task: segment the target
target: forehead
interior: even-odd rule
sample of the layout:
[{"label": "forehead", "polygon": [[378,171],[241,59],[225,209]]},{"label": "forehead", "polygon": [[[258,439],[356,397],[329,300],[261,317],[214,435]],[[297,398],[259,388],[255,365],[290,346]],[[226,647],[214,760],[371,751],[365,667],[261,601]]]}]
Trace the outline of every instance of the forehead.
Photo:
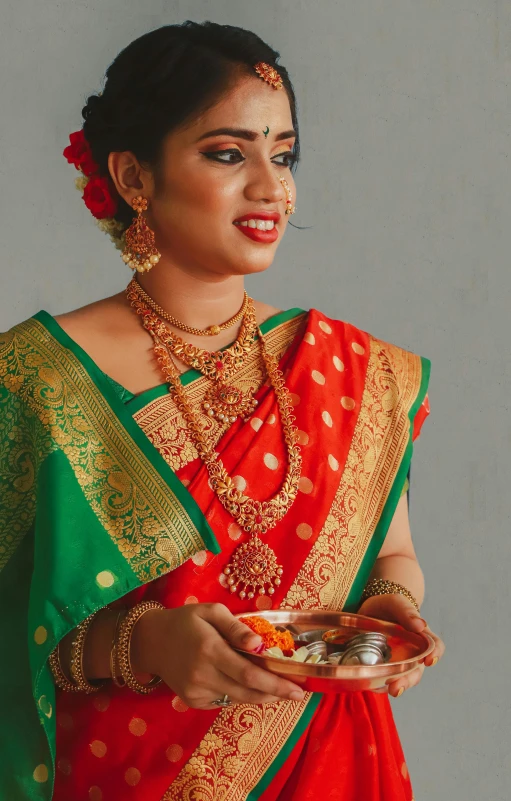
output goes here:
[{"label": "forehead", "polygon": [[188,127],[186,132],[187,138],[198,138],[202,133],[221,127],[245,128],[256,131],[260,131],[269,125],[271,132],[281,131],[293,128],[291,111],[288,97],[284,88],[277,90],[258,77],[254,76],[241,79],[209,109]]}]

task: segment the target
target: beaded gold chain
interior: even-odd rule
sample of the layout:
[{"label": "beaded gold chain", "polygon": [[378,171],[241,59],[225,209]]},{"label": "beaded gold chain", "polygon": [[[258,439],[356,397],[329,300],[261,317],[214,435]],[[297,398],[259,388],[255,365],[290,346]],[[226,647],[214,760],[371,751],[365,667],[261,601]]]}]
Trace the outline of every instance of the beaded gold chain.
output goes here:
[{"label": "beaded gold chain", "polygon": [[[188,427],[198,453],[208,471],[211,485],[222,505],[250,537],[250,541],[237,547],[224,571],[231,594],[237,592],[242,600],[254,598],[256,592],[260,595],[273,595],[276,587],[280,585],[283,572],[272,549],[261,540],[261,536],[276,526],[283,518],[296,499],[301,472],[302,456],[297,440],[297,432],[290,395],[275,357],[269,353],[261,329],[257,327],[261,352],[268,376],[275,393],[281,418],[287,453],[287,466],[285,478],[279,491],[269,500],[259,501],[243,494],[235,485],[213,445],[209,443],[204,435],[200,421],[188,400],[177,369],[167,348],[152,328],[148,329],[154,338],[154,352],[161,369],[174,394],[176,402]],[[148,315],[144,312],[142,303],[138,303],[134,310],[143,317],[144,324]]]},{"label": "beaded gold chain", "polygon": [[175,317],[163,309],[151,296],[146,293],[134,276],[131,283],[136,284],[136,290],[145,303],[161,318],[165,320],[178,329],[193,335],[202,336],[213,336],[217,335],[222,331],[234,326],[238,322],[242,319],[246,312],[249,298],[246,290],[244,293],[244,299],[242,305],[237,313],[232,317],[223,323],[217,325],[213,325],[206,329],[201,329],[193,327],[181,322]]}]

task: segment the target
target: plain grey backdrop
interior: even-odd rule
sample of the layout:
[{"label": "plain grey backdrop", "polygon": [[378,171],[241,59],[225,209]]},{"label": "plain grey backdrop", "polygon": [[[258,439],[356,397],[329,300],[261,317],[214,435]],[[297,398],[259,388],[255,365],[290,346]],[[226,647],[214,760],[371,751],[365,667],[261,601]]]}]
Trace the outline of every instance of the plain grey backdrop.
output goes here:
[{"label": "plain grey backdrop", "polygon": [[0,331],[43,309],[57,314],[120,290],[131,276],[107,236],[100,232],[73,185],[77,172],[61,155],[70,134],[81,126],[81,108],[88,93],[100,90],[104,71],[120,49],[140,34],[164,24],[206,19],[253,29],[279,51],[298,93],[303,158],[297,172],[296,225],[312,226],[303,232],[289,227],[271,270],[247,283],[250,293],[281,308],[313,306],[431,359],[430,414],[415,448],[411,481],[411,522],[417,553],[427,579],[425,618],[447,643],[447,655],[437,667],[427,670],[422,684],[393,703],[417,801],[509,801],[511,728],[509,621],[510,517],[510,368],[511,4],[502,0],[316,0],[200,1],[126,0],[66,1],[0,0],[0,226],[1,258]]}]

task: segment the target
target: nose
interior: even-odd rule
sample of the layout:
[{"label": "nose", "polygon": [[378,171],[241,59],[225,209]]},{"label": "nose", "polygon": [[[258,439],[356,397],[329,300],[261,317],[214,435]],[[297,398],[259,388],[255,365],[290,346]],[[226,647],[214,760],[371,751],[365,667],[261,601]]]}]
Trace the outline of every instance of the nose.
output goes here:
[{"label": "nose", "polygon": [[254,165],[252,173],[245,187],[245,195],[247,199],[256,202],[265,201],[272,203],[285,202],[286,198],[286,192],[280,180],[279,168],[264,158],[258,164]]}]

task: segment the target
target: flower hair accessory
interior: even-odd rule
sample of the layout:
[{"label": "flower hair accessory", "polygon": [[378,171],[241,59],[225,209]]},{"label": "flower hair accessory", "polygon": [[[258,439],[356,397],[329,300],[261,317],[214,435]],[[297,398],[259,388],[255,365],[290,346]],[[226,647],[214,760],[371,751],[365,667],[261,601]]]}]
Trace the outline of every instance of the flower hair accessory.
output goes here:
[{"label": "flower hair accessory", "polygon": [[83,175],[75,181],[76,187],[83,193],[82,198],[86,206],[95,218],[100,228],[108,234],[118,249],[122,249],[124,245],[124,225],[113,218],[118,208],[118,200],[110,177],[100,175],[99,166],[94,160],[90,146],[85,137],[83,129],[69,134],[70,144],[64,149],[63,154],[69,163],[74,165]]}]

